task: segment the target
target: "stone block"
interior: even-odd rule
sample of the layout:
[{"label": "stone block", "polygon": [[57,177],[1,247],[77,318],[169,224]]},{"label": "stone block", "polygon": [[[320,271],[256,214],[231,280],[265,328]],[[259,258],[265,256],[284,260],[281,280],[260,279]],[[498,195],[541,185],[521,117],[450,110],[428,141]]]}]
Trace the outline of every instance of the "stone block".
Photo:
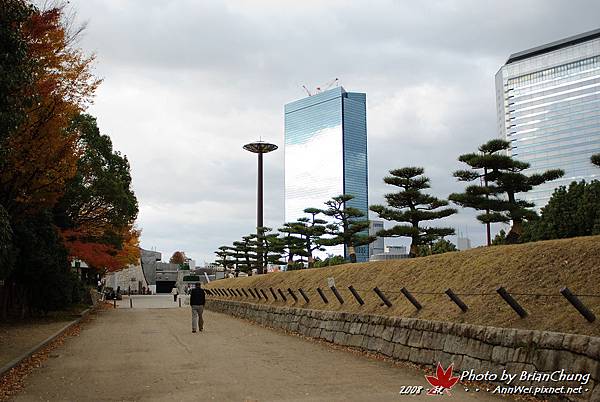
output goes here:
[{"label": "stone block", "polygon": [[457,354],[464,354],[467,344],[467,339],[456,335],[447,335],[443,350],[448,353]]},{"label": "stone block", "polygon": [[546,349],[561,349],[564,338],[564,334],[555,332],[543,331],[541,334],[541,338],[539,341],[539,347]]},{"label": "stone block", "polygon": [[436,350],[434,353],[434,362],[440,362],[445,369],[452,364],[455,371],[455,375],[461,367],[463,356],[459,355],[450,354],[440,350]]},{"label": "stone block", "polygon": [[512,361],[512,357],[514,353],[513,349],[498,345],[493,347],[491,357],[491,361],[500,364],[505,364],[510,361]]},{"label": "stone block", "polygon": [[563,339],[562,348],[579,354],[585,354],[587,350],[590,339],[590,337],[581,335],[573,334],[565,334]]},{"label": "stone block", "polygon": [[574,359],[572,353],[566,353],[563,357],[560,350],[552,349],[538,349],[534,354],[532,363],[537,367],[539,371],[550,371],[559,370],[563,368],[568,368],[572,366]]},{"label": "stone block", "polygon": [[361,332],[361,327],[363,324],[359,322],[351,322],[348,331],[351,334],[360,334]]},{"label": "stone block", "polygon": [[393,355],[394,348],[395,344],[393,342],[384,340],[383,343],[383,345],[380,351],[383,355],[390,357],[394,356]]},{"label": "stone block", "polygon": [[408,361],[410,353],[411,348],[405,345],[399,344],[394,344],[394,348],[392,353],[392,357],[396,359],[404,361]]},{"label": "stone block", "polygon": [[415,329],[411,329],[407,343],[408,346],[415,347],[421,347],[422,332],[419,330]]},{"label": "stone block", "polygon": [[395,328],[396,327],[390,326],[385,326],[381,336],[385,341],[390,341],[392,340]]},{"label": "stone block", "polygon": [[333,342],[340,345],[347,345],[347,342],[349,335],[342,331],[337,331],[334,333]]},{"label": "stone block", "polygon": [[468,356],[464,355],[462,360],[461,365],[462,370],[474,370],[475,372],[479,372],[481,367],[480,363],[482,363],[478,359]]},{"label": "stone block", "polygon": [[380,338],[382,337],[383,332],[385,328],[385,326],[381,324],[377,324],[379,325],[376,325],[373,332],[373,336]]},{"label": "stone block", "polygon": [[466,350],[465,348],[464,354],[474,357],[480,360],[491,360],[492,350],[493,346],[477,340],[471,338],[467,340]]},{"label": "stone block", "polygon": [[446,335],[442,333],[426,331],[422,333],[421,345],[427,349],[438,350],[442,350],[444,346]]},{"label": "stone block", "polygon": [[502,343],[502,330],[501,328],[491,327],[487,327],[485,331],[485,342],[491,345],[501,345]]},{"label": "stone block", "polygon": [[589,357],[598,360],[600,360],[600,337],[591,337],[589,340],[587,349],[585,354]]},{"label": "stone block", "polygon": [[435,360],[434,351],[426,349],[411,347],[410,350],[409,361],[419,364],[424,364],[428,365],[433,364]]},{"label": "stone block", "polygon": [[363,335],[358,334],[354,334],[349,336],[348,344],[349,346],[358,347],[362,347],[363,341]]},{"label": "stone block", "polygon": [[392,338],[392,342],[401,344],[406,345],[408,341],[408,337],[411,331],[403,327],[397,327],[394,329],[394,333]]}]

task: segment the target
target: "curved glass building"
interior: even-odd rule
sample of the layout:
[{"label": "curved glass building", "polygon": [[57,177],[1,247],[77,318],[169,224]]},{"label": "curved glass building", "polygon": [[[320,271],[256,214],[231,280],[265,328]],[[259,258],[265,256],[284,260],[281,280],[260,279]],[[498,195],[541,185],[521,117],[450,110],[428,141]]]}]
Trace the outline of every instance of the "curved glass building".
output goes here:
[{"label": "curved glass building", "polygon": [[[347,204],[364,212],[367,220],[368,207],[367,129],[366,124],[366,94],[346,92],[341,86],[286,104],[285,108],[285,222],[291,222],[305,215],[302,211],[309,207],[324,208],[324,202],[335,196],[342,194],[350,194],[355,197]],[[368,246],[356,248],[357,261],[368,261]],[[347,256],[347,251],[343,247],[333,247],[327,252]]]},{"label": "curved glass building", "polygon": [[496,75],[496,97],[499,135],[512,143],[511,155],[517,159],[529,163],[531,167],[525,173],[537,173],[548,169],[559,168],[566,172],[563,178],[543,184],[524,194],[524,198],[535,203],[538,209],[546,204],[555,188],[561,185],[567,186],[573,181],[600,179],[600,169],[590,163],[590,155],[600,152],[600,29],[512,54]]}]

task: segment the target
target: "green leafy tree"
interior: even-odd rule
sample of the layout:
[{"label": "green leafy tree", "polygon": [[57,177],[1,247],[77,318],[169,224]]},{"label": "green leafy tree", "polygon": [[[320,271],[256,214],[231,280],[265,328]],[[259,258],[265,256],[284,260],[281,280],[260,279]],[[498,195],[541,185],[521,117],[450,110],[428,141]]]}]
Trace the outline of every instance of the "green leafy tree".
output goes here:
[{"label": "green leafy tree", "polygon": [[484,224],[501,222],[508,223],[512,222],[512,226],[506,238],[508,243],[519,242],[523,229],[523,222],[537,218],[537,213],[533,210],[534,204],[517,198],[517,193],[524,193],[545,182],[559,178],[565,173],[559,169],[554,169],[538,174],[527,175],[522,172],[531,166],[527,163],[516,160],[506,154],[510,147],[510,142],[498,139],[493,139],[479,147],[479,152],[461,155],[458,160],[465,163],[472,169],[454,171],[454,176],[460,181],[470,182],[477,181],[483,181],[485,185],[471,185],[466,188],[464,193],[454,193],[449,196],[450,200],[461,206],[485,212],[478,215],[477,219]]},{"label": "green leafy tree", "polygon": [[418,248],[418,256],[424,256],[444,253],[458,251],[455,245],[451,242],[445,239],[439,239],[430,245],[420,245]]},{"label": "green leafy tree", "polygon": [[256,235],[254,234],[252,235],[244,236],[241,241],[235,241],[233,245],[235,249],[235,256],[239,259],[238,268],[239,270],[247,273],[251,273],[254,268],[258,269],[257,265],[257,261],[256,246],[255,241]]},{"label": "green leafy tree", "polygon": [[413,257],[419,255],[419,246],[428,245],[440,238],[454,234],[454,229],[424,226],[422,222],[440,219],[456,213],[456,209],[447,207],[448,202],[424,193],[423,190],[429,188],[429,178],[423,175],[424,169],[420,167],[406,167],[389,171],[391,175],[383,179],[385,183],[399,187],[400,191],[384,195],[388,206],[374,205],[369,208],[385,220],[405,223],[385,230],[379,231],[376,235],[384,237],[411,237],[410,255]]},{"label": "green leafy tree", "polygon": [[29,58],[27,40],[21,27],[28,22],[35,10],[28,2],[21,0],[4,0],[1,3],[0,24],[0,68],[0,169],[2,169],[5,153],[9,151],[3,146],[4,140],[16,130],[24,121],[26,117],[26,110],[33,102],[33,98],[26,90],[33,82],[34,61]]},{"label": "green leafy tree", "polygon": [[99,229],[106,232],[114,228],[122,228],[133,223],[137,217],[138,209],[137,200],[131,186],[130,166],[127,158],[113,149],[112,142],[109,136],[101,134],[94,117],[86,114],[80,114],[73,121],[69,130],[77,134],[79,139],[78,148],[83,151],[77,163],[77,174],[68,182],[64,196],[60,199],[54,210],[58,226],[65,229],[82,228],[87,232],[95,232]]},{"label": "green leafy tree", "polygon": [[4,280],[8,277],[14,266],[13,232],[10,222],[9,216],[6,210],[0,205],[0,280]]},{"label": "green leafy tree", "polygon": [[262,265],[262,272],[267,272],[268,265],[284,265],[287,263],[282,261],[282,259],[284,252],[284,242],[279,237],[278,233],[270,233],[273,229],[266,227],[260,227],[257,231],[257,235],[253,236],[255,251],[257,256],[259,256],[258,260]]},{"label": "green leafy tree", "polygon": [[222,266],[226,270],[235,266],[236,260],[231,259],[235,254],[235,250],[228,246],[220,246],[215,253],[218,258],[216,261],[216,263]]},{"label": "green leafy tree", "polygon": [[297,235],[296,234],[297,227],[292,223],[287,223],[278,231],[283,234],[280,238],[282,249],[282,258],[286,259],[287,266],[286,270],[291,270],[295,263],[294,258],[297,256],[303,257],[307,255],[304,249],[305,243],[302,238]]},{"label": "green leafy tree", "polygon": [[600,181],[594,181],[590,183],[583,181],[571,183],[568,188],[562,186],[556,189],[547,204],[542,208],[540,219],[526,223],[523,235],[523,241],[532,241],[594,235],[600,234]]},{"label": "green leafy tree", "polygon": [[[14,236],[17,247],[16,259],[19,264],[19,268],[13,272],[12,279],[19,285],[21,301],[26,301],[20,305],[24,309],[26,305],[35,311],[46,312],[65,308],[79,299],[78,284],[77,278],[72,275],[70,265],[67,259],[67,253],[61,242],[56,229],[52,221],[51,213],[47,211],[15,226]],[[25,315],[22,309],[21,316]]]},{"label": "green leafy tree", "polygon": [[304,217],[300,218],[295,222],[286,223],[283,228],[279,229],[280,232],[293,235],[301,239],[298,245],[302,247],[304,252],[297,252],[294,254],[301,256],[306,256],[308,261],[308,267],[311,268],[314,262],[313,255],[315,251],[324,251],[323,242],[323,237],[327,230],[326,226],[327,221],[316,217],[324,212],[316,208],[308,208],[303,211],[310,217]]},{"label": "green leafy tree", "polygon": [[592,163],[597,166],[600,167],[600,153],[599,153],[591,156],[591,163]]},{"label": "green leafy tree", "polygon": [[494,238],[492,242],[492,245],[503,245],[507,243],[506,240],[506,233],[503,229],[499,231],[499,232]]},{"label": "green leafy tree", "polygon": [[376,240],[376,237],[368,235],[369,221],[365,218],[365,214],[357,208],[347,206],[347,202],[354,198],[352,195],[345,194],[334,197],[325,203],[328,208],[323,211],[324,214],[332,218],[335,222],[326,225],[326,234],[330,236],[321,240],[322,245],[328,246],[343,244],[347,250],[352,263],[356,262],[356,247],[367,245]]},{"label": "green leafy tree", "polygon": [[315,261],[314,267],[317,268],[332,266],[338,265],[346,263],[346,261],[343,256],[337,255],[339,256],[336,256],[330,255],[323,260],[317,259]]}]

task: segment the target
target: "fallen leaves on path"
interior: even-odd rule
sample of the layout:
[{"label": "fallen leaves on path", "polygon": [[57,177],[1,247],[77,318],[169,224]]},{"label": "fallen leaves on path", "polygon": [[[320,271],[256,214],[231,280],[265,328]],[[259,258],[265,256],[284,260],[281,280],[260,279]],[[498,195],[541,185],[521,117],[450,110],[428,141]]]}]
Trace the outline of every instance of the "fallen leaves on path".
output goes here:
[{"label": "fallen leaves on path", "polygon": [[65,340],[69,337],[79,336],[81,328],[81,324],[90,319],[87,317],[79,323],[72,326],[43,348],[29,357],[0,377],[0,401],[6,401],[18,392],[24,388],[24,384],[26,377],[36,369],[42,367],[44,362],[47,360],[53,350],[64,344]]}]

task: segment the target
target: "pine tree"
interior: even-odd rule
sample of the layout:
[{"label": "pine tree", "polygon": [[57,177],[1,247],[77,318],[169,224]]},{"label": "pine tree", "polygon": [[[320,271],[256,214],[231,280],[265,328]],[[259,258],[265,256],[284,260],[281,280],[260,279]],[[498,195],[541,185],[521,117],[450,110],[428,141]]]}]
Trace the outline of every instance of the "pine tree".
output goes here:
[{"label": "pine tree", "polygon": [[295,222],[286,223],[279,231],[283,233],[295,235],[300,239],[300,246],[303,250],[295,255],[306,256],[308,261],[308,267],[311,268],[315,265],[313,255],[315,251],[324,251],[323,244],[323,237],[327,230],[326,226],[327,221],[316,217],[324,212],[316,208],[308,208],[303,211],[311,217],[301,217]]},{"label": "pine tree", "polygon": [[445,236],[454,234],[454,229],[422,226],[421,222],[444,218],[458,212],[453,208],[447,208],[448,202],[421,192],[430,187],[429,178],[423,175],[424,169],[420,167],[406,167],[389,171],[391,176],[385,177],[383,182],[401,188],[399,192],[387,194],[385,196],[388,206],[374,205],[369,208],[385,220],[405,223],[377,233],[378,236],[387,237],[411,237],[410,254],[413,258],[419,254],[419,246],[428,245]]},{"label": "pine tree", "polygon": [[450,200],[459,205],[485,212],[476,217],[482,223],[512,222],[512,226],[505,240],[509,243],[518,242],[523,229],[523,222],[537,218],[537,213],[533,210],[534,204],[517,198],[517,194],[527,192],[536,186],[563,176],[564,171],[557,169],[548,170],[540,174],[526,175],[522,172],[531,166],[527,163],[516,160],[506,154],[510,147],[510,143],[500,139],[493,139],[479,147],[479,152],[461,155],[458,160],[470,166],[471,170],[459,170],[453,173],[458,180],[468,182],[483,181],[485,185],[471,185],[466,188],[464,193],[454,193],[449,196]]},{"label": "pine tree", "polygon": [[347,248],[351,263],[356,262],[356,247],[367,245],[374,241],[376,237],[368,235],[369,221],[364,218],[365,214],[357,208],[347,206],[346,203],[354,198],[352,195],[345,194],[334,197],[325,203],[328,208],[322,212],[335,220],[326,226],[326,233],[332,237],[322,240],[322,245],[337,245],[342,244]]},{"label": "pine tree", "polygon": [[294,265],[294,258],[298,256],[302,257],[307,256],[304,249],[305,241],[300,237],[299,228],[295,223],[285,223],[283,227],[278,230],[283,236],[279,238],[282,245],[282,257],[284,257],[287,263],[287,270],[291,270]]}]

